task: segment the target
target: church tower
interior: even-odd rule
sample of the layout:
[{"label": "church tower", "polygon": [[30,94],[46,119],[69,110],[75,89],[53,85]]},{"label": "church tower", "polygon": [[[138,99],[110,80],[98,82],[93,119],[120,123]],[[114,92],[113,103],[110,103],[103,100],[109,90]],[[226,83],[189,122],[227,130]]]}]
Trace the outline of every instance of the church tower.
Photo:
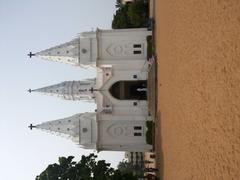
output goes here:
[{"label": "church tower", "polygon": [[96,143],[97,139],[96,130],[96,122],[95,117],[97,116],[93,113],[80,113],[69,117],[57,120],[49,121],[39,124],[35,126],[32,125],[28,126],[32,129],[34,128],[42,130],[51,133],[65,137],[80,145],[82,148],[91,149],[96,149]]},{"label": "church tower", "polygon": [[152,33],[145,28],[140,28],[138,29],[124,29],[104,30],[98,29],[94,31],[80,33],[77,38],[74,39],[69,42],[41,51],[34,54],[30,52],[29,55],[31,59],[32,56],[36,56],[46,60],[64,63],[76,66],[85,67],[100,67],[107,65],[114,66],[122,68],[126,66],[126,62],[128,64],[128,68],[137,68],[143,65],[146,60],[147,56],[147,37]]},{"label": "church tower", "polygon": [[83,37],[79,36],[79,37],[74,39],[71,41],[51,48],[38,52],[34,55],[41,58],[46,60],[58,62],[72,65],[77,66],[95,66],[96,64],[97,53],[96,50],[97,48],[96,37],[89,36],[87,37]]},{"label": "church tower", "polygon": [[42,130],[69,138],[73,141],[78,144],[83,148],[88,149],[94,149],[98,151],[146,151],[151,150],[152,146],[146,143],[146,132],[147,130],[145,126],[146,120],[141,117],[133,116],[118,116],[106,115],[99,113],[81,113],[73,116],[57,120],[45,122],[36,126],[30,125],[30,129],[36,128]]},{"label": "church tower", "polygon": [[31,90],[32,89],[27,90],[31,93],[32,92],[38,92],[43,93],[49,95],[56,96],[66,100],[85,100],[89,101],[94,99],[95,96],[93,91],[96,83],[95,84],[95,79],[87,79],[89,80],[81,81],[65,81],[61,83],[37,89]]}]

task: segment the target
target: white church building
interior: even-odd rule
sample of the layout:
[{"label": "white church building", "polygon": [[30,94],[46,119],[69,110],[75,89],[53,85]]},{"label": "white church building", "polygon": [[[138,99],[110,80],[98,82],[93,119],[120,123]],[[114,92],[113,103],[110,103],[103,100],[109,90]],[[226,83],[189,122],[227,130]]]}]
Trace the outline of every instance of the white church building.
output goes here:
[{"label": "white church building", "polygon": [[97,74],[96,78],[77,81],[67,81],[57,84],[33,90],[29,89],[29,92],[38,92],[59,97],[68,100],[80,100],[92,102],[97,104],[96,112],[76,114],[70,117],[52,121],[45,122],[36,126],[30,125],[30,129],[35,128],[58,133],[69,137],[83,148],[92,149],[99,151],[148,151],[152,149],[152,145],[147,144],[146,139],[146,121],[149,121],[147,102],[147,81],[148,77],[147,64],[147,37],[152,33],[143,27],[138,29],[102,30],[98,29],[95,31],[81,33],[78,37],[69,42],[50,48],[34,54],[30,52],[29,57],[35,56],[46,60],[59,62],[81,67],[92,67],[96,69]]}]

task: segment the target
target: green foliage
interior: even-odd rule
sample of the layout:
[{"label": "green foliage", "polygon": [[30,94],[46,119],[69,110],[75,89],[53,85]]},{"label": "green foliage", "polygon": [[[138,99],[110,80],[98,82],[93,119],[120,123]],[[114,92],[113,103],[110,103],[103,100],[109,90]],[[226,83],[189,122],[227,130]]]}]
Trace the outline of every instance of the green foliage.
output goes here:
[{"label": "green foliage", "polygon": [[110,163],[106,163],[105,160],[102,160],[96,161],[97,155],[93,154],[88,155],[90,156],[84,156],[84,154],[79,162],[77,162],[73,161],[74,156],[64,157],[60,157],[57,163],[52,164],[47,167],[40,175],[36,177],[36,180],[60,180],[58,179],[65,180],[126,180],[136,180],[136,178],[131,174],[133,173],[123,173],[110,167]]},{"label": "green foliage", "polygon": [[132,175],[132,173],[128,173],[122,174],[121,171],[117,170],[116,170],[114,174],[110,179],[111,180],[138,180],[138,178],[137,177]]},{"label": "green foliage", "polygon": [[153,121],[147,121],[146,124],[148,131],[147,129],[146,136],[146,142],[151,145],[153,144],[153,137],[152,139],[153,135],[153,131],[154,125]]},{"label": "green foliage", "polygon": [[152,56],[154,53],[153,44],[152,40],[152,36],[147,36],[147,58],[153,57]]},{"label": "green foliage", "polygon": [[116,0],[116,6],[115,4],[116,8],[120,8],[124,5],[121,3],[121,0]]},{"label": "green foliage", "polygon": [[112,23],[112,27],[113,29],[126,28],[131,26],[130,23],[129,16],[128,18],[127,13],[128,9],[127,6],[124,6],[122,7],[117,10],[115,15],[114,16]]},{"label": "green foliage", "polygon": [[127,173],[125,174],[133,172],[133,165],[131,163],[123,161],[119,162],[118,166],[118,170],[123,173]]},{"label": "green foliage", "polygon": [[127,14],[133,27],[137,28],[144,27],[145,24],[148,19],[148,9],[147,4],[142,2],[143,1],[138,1],[129,5]]},{"label": "green foliage", "polygon": [[124,174],[132,174],[132,173],[137,177],[142,177],[144,175],[144,171],[143,170],[140,166],[136,164],[137,165],[133,165],[132,163],[124,161],[121,161],[118,165],[118,170]]},{"label": "green foliage", "polygon": [[116,5],[116,9],[117,7],[116,13],[113,18],[112,24],[112,28],[115,29],[131,28],[135,28],[146,27],[148,22],[149,12],[148,3],[144,1],[138,1],[124,5],[118,0],[117,0]]}]

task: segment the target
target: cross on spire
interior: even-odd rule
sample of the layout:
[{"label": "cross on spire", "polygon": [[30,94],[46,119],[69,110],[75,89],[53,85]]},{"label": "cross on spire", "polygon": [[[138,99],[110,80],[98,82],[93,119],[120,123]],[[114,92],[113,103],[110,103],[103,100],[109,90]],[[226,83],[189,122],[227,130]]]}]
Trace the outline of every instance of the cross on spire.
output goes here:
[{"label": "cross on spire", "polygon": [[98,89],[94,89],[92,86],[89,90],[92,94],[94,91],[98,91]]},{"label": "cross on spire", "polygon": [[37,55],[31,52],[28,53],[30,54],[26,54],[31,58],[33,56]]},{"label": "cross on spire", "polygon": [[31,124],[28,126],[30,129],[31,131],[34,127],[35,128],[37,127],[32,124]]}]

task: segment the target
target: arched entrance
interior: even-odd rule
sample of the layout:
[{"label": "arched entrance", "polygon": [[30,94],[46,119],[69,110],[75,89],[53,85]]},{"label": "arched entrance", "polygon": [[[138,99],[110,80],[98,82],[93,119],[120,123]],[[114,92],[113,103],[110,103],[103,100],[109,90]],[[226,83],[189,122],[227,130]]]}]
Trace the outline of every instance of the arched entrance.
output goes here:
[{"label": "arched entrance", "polygon": [[147,98],[147,81],[145,80],[142,80],[138,81],[119,81],[113,84],[109,91],[112,95],[114,97],[117,99],[122,100],[146,100]]}]

